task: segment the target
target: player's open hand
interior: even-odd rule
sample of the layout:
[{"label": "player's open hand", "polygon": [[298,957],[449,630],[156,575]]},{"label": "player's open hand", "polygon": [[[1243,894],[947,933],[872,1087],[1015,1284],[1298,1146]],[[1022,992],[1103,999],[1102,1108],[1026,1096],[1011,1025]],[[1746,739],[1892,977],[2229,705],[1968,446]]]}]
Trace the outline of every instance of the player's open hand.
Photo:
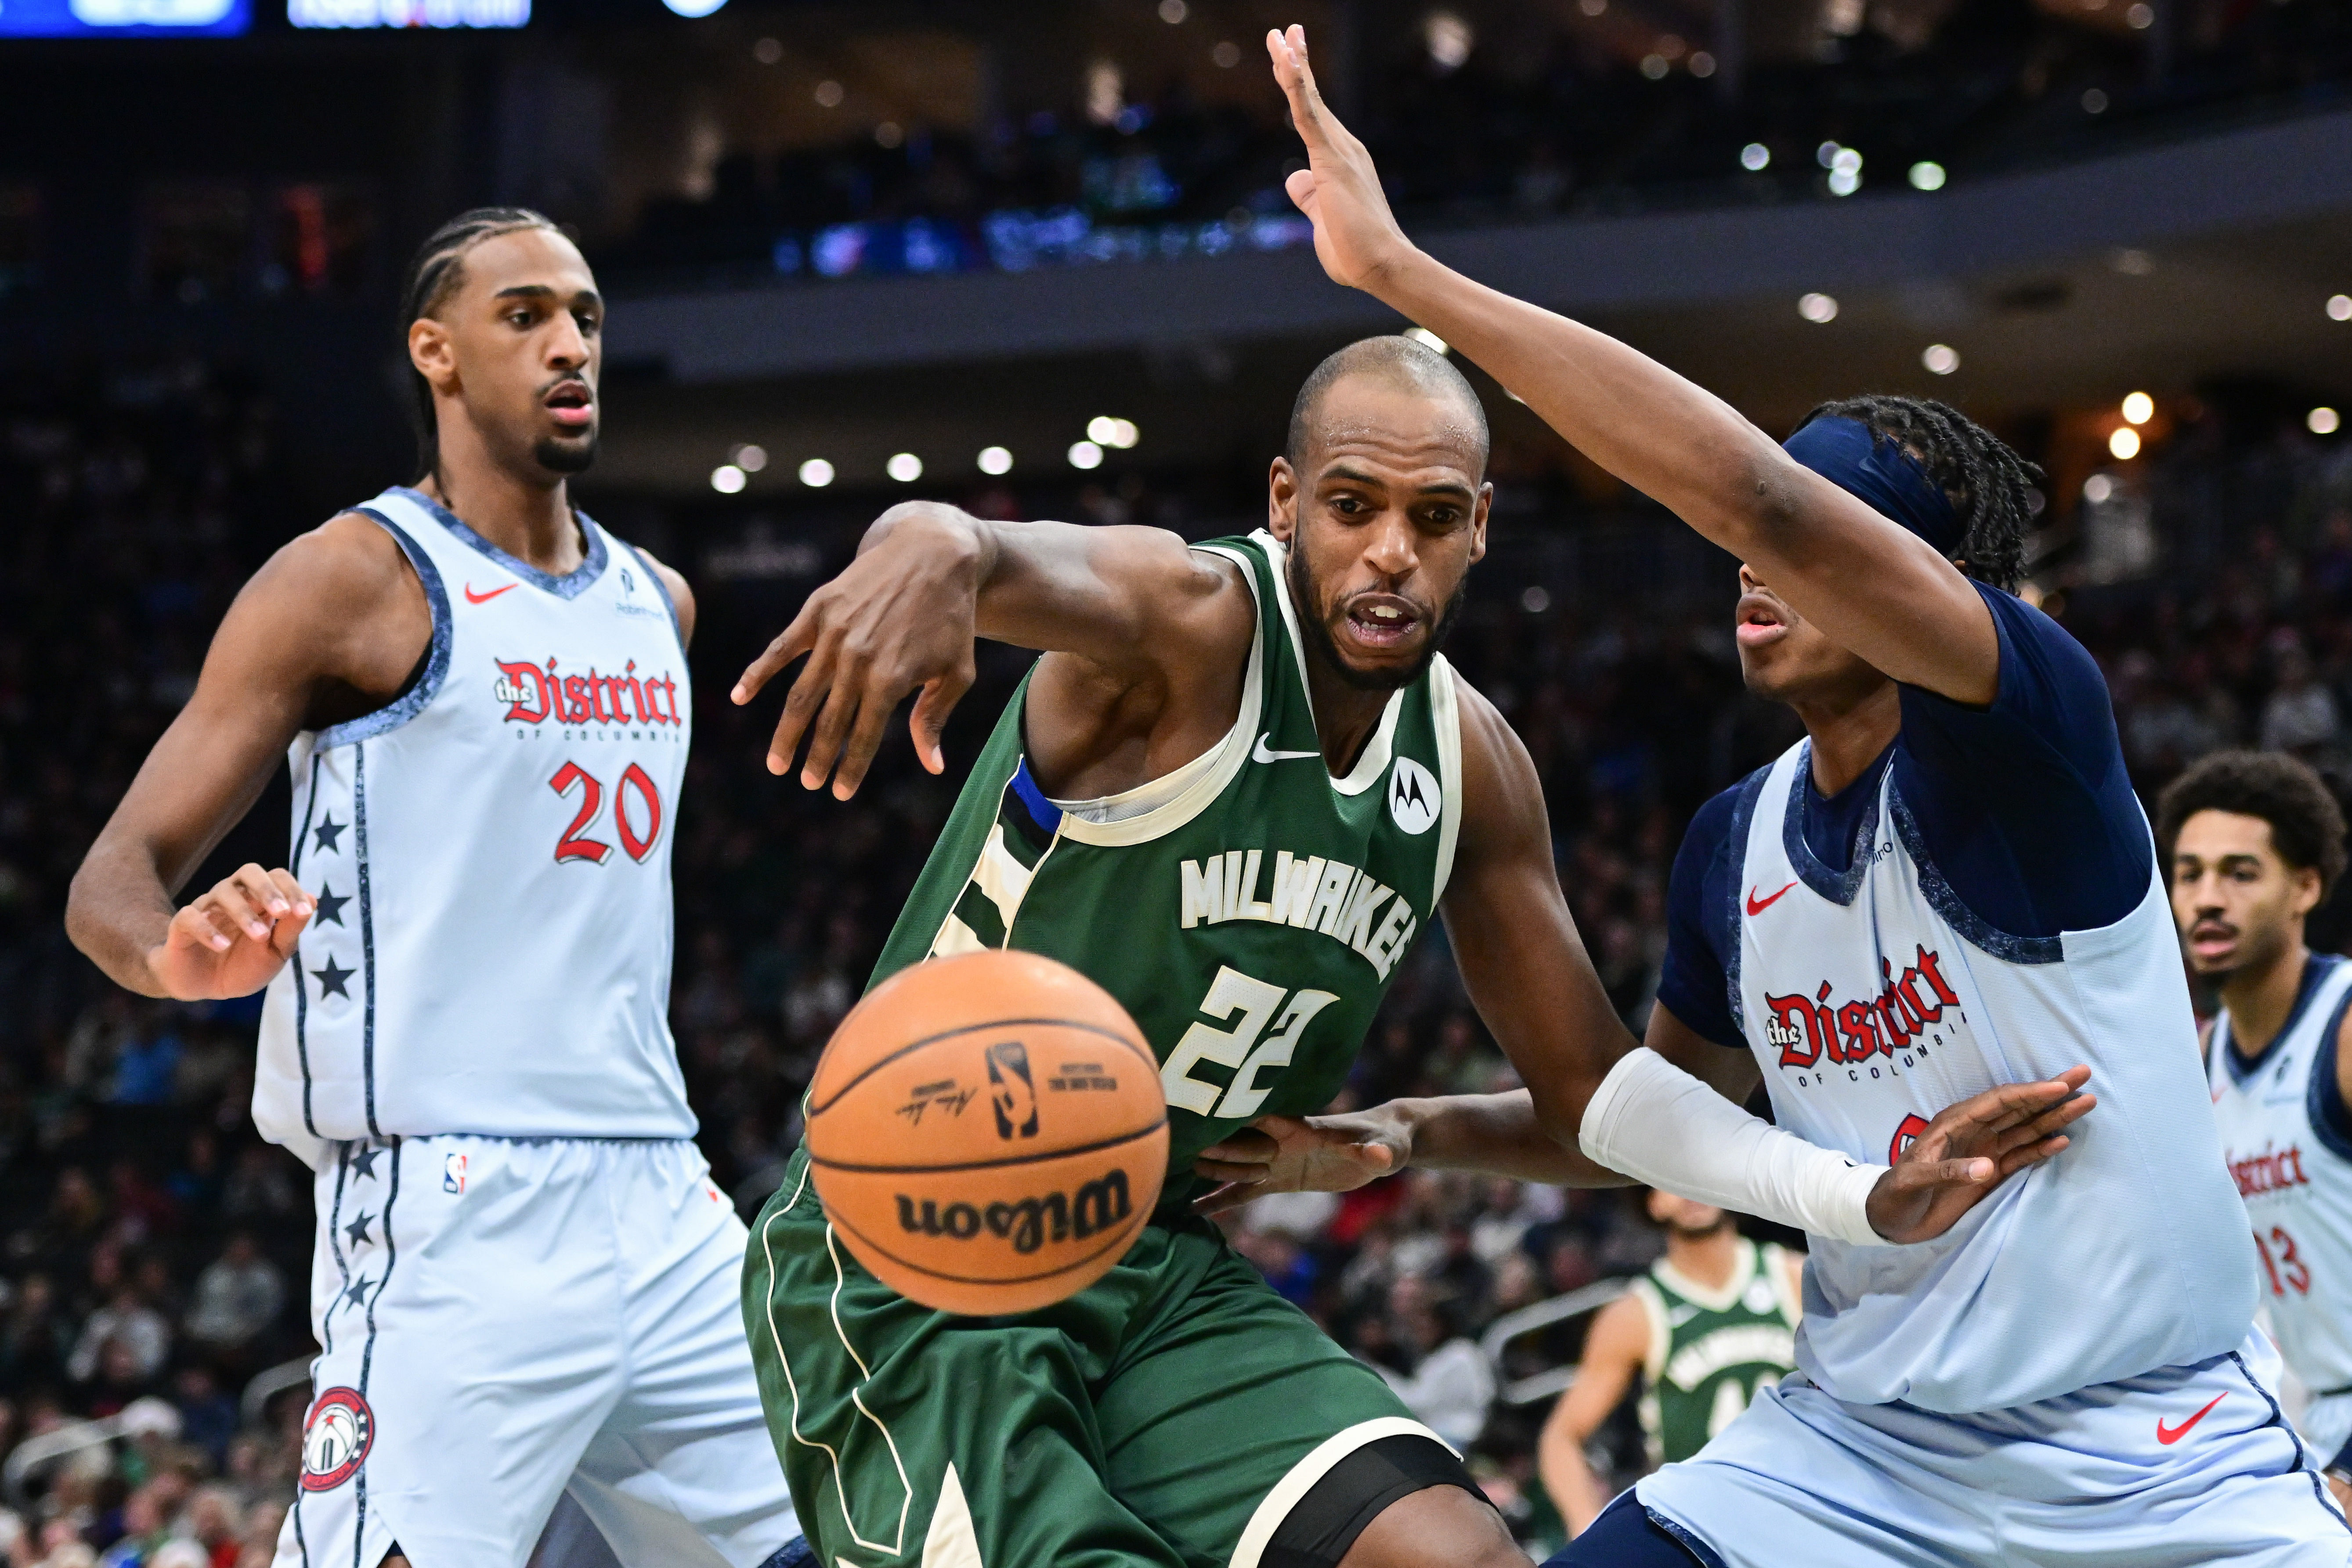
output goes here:
[{"label": "player's open hand", "polygon": [[785,773],[804,733],[810,738],[800,781],[813,791],[831,778],[836,799],[851,798],[871,765],[891,713],[908,693],[921,691],[908,721],[919,757],[933,774],[945,771],[940,735],[949,713],[975,679],[974,644],[981,560],[978,542],[950,509],[914,502],[886,514],[889,528],[872,531],[851,566],[812,594],[792,623],[744,672],[730,695],[742,705],[793,660],[806,654],[809,661],[791,687],[766,757],[772,773]]},{"label": "player's open hand", "polygon": [[1412,247],[1392,216],[1372,160],[1362,143],[1340,123],[1319,95],[1308,60],[1304,28],[1294,24],[1286,31],[1269,31],[1266,40],[1276,79],[1286,96],[1296,128],[1307,146],[1308,167],[1286,176],[1286,188],[1292,200],[1313,224],[1317,256],[1334,281],[1370,291],[1381,273],[1412,253]]},{"label": "player's open hand", "polygon": [[1223,1184],[1193,1202],[1195,1211],[1208,1216],[1226,1212],[1267,1194],[1305,1191],[1348,1192],[1404,1167],[1412,1149],[1407,1123],[1383,1107],[1366,1111],[1304,1118],[1267,1115],[1202,1151],[1194,1163],[1194,1173]]},{"label": "player's open hand", "polygon": [[148,952],[148,966],[166,995],[180,1000],[227,999],[250,994],[266,985],[287,961],[315,910],[315,902],[287,869],[267,870],[250,862],[177,911],[167,929],[165,940]]},{"label": "player's open hand", "polygon": [[2048,1080],[1995,1087],[1947,1109],[1929,1122],[1875,1185],[1866,1205],[1873,1227],[1893,1243],[1914,1243],[1939,1237],[2004,1180],[2063,1151],[2071,1142],[2063,1131],[2096,1106],[2095,1097],[2082,1091],[2091,1074],[2088,1066],[2077,1066]]}]

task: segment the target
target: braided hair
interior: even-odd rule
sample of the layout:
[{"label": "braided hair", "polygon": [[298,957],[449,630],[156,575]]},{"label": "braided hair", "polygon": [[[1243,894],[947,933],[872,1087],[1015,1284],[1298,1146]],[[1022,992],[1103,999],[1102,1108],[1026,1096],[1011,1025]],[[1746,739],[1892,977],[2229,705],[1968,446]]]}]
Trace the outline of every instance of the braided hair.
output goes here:
[{"label": "braided hair", "polygon": [[[408,329],[419,319],[432,316],[464,283],[463,258],[474,246],[491,237],[532,227],[561,231],[556,224],[540,213],[523,207],[492,206],[470,209],[448,220],[425,239],[409,263],[402,279],[399,331],[404,361]],[[408,377],[412,396],[411,416],[418,441],[419,479],[432,477],[438,466],[437,425],[431,386],[411,362]]]},{"label": "braided hair", "polygon": [[1937,401],[1885,395],[1873,395],[1820,404],[1799,422],[1799,429],[1821,417],[1844,417],[1863,424],[1877,437],[1895,441],[1917,460],[1948,497],[1963,527],[1960,558],[1965,572],[1976,578],[2013,594],[2024,574],[2024,539],[2032,524],[2031,489],[2043,478],[2042,470],[1952,407]]}]

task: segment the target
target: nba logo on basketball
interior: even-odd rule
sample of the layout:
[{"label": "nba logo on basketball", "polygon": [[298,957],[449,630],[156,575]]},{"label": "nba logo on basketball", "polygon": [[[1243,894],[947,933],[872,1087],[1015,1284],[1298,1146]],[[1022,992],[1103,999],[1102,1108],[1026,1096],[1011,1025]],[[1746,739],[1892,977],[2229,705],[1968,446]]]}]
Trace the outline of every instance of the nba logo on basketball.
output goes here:
[{"label": "nba logo on basketball", "polygon": [[467,1155],[462,1152],[451,1152],[445,1156],[443,1185],[445,1192],[460,1194],[466,1191],[467,1173]]},{"label": "nba logo on basketball", "polygon": [[1037,1100],[1024,1047],[1020,1041],[1002,1041],[988,1047],[985,1058],[992,1089],[992,1100],[998,1132],[1003,1139],[1036,1137],[1039,1128]]},{"label": "nba logo on basketball", "polygon": [[337,1386],[323,1393],[315,1404],[304,1427],[302,1489],[320,1492],[339,1486],[357,1471],[367,1457],[373,1442],[373,1412],[364,1397],[352,1388]]}]

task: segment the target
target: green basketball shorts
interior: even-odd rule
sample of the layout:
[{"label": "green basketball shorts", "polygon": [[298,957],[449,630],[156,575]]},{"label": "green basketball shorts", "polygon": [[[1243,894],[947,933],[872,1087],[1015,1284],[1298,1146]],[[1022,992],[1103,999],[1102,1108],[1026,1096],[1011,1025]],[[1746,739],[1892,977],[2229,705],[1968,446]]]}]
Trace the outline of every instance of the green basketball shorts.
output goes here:
[{"label": "green basketball shorts", "polygon": [[1055,1306],[1024,1315],[982,1319],[950,1316],[912,1303],[866,1273],[834,1234],[808,1182],[804,1151],[759,1219],[746,1257],[744,1311],[768,1421],[804,1528],[824,1568],[919,1564],[925,1568],[1254,1568],[1283,1517],[1332,1467],[1369,1443],[1406,1433],[1431,1436],[1375,1372],[1352,1358],[1277,1293],[1204,1220],[1148,1226],[1127,1257],[1100,1281]]}]

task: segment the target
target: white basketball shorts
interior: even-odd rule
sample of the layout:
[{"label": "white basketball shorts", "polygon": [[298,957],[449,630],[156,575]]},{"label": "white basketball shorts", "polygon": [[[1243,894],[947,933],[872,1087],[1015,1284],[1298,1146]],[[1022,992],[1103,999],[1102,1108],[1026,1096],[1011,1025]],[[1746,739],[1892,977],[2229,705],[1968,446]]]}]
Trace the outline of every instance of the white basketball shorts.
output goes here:
[{"label": "white basketball shorts", "polygon": [[756,1568],[800,1533],[767,1430],[741,1321],[740,1279],[746,1231],[691,1142],[431,1136],[329,1144],[319,1172],[311,1322],[319,1341],[298,1497],[282,1531],[274,1568],[374,1568],[396,1546],[419,1568],[522,1568],[560,1497],[568,1491],[624,1563]]},{"label": "white basketball shorts", "polygon": [[1636,1485],[1639,1501],[1708,1546],[1728,1568],[2199,1568],[2223,1563],[2252,1568],[2342,1568],[2352,1560],[2352,1533],[2277,1401],[2277,1353],[2258,1329],[2238,1351],[2193,1366],[2168,1368],[2017,1409],[1959,1417],[1898,1405],[1853,1405],[1832,1399],[1799,1374],[1760,1393],[1753,1405],[1693,1459],[1666,1467]]}]

